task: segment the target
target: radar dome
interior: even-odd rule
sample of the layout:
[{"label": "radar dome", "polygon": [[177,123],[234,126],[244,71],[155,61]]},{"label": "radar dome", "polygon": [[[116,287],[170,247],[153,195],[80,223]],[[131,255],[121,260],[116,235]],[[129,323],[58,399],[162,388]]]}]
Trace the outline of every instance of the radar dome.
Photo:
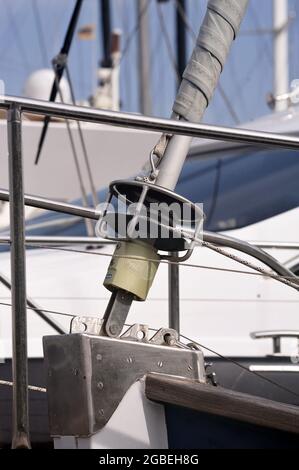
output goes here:
[{"label": "radar dome", "polygon": [[[48,101],[49,99],[55,76],[53,69],[42,69],[34,72],[30,75],[25,84],[24,88],[23,93],[26,98],[30,98],[35,99]],[[63,76],[60,82],[60,86],[62,93],[64,103],[71,103],[71,97],[70,88],[68,82]],[[56,100],[57,102],[61,102],[60,96],[58,92]]]}]

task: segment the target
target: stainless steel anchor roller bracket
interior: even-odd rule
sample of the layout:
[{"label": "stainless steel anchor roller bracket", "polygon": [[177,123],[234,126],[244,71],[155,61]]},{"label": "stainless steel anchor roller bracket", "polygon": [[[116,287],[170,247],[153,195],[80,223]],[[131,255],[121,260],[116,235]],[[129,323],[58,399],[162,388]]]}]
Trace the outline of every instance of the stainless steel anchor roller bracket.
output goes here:
[{"label": "stainless steel anchor roller bracket", "polygon": [[124,338],[116,339],[87,334],[72,334],[63,336],[48,336],[43,339],[45,362],[47,374],[47,383],[50,431],[52,436],[66,436],[87,437],[93,435],[106,425],[131,385],[149,373],[157,373],[185,378],[205,382],[205,370],[203,352],[185,349],[147,342],[128,340]]}]

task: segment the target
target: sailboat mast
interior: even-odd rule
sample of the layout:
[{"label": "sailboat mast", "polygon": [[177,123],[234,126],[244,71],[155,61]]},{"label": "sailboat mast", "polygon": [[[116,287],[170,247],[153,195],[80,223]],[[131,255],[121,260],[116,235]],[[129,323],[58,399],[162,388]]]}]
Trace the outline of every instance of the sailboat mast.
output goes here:
[{"label": "sailboat mast", "polygon": [[148,0],[137,0],[137,13],[139,21],[139,33],[138,37],[139,41],[138,53],[139,79],[139,96],[140,110],[142,114],[147,115],[151,115],[152,111],[152,107],[150,91],[150,62],[149,39],[149,23],[148,4]]},{"label": "sailboat mast", "polygon": [[[289,89],[289,65],[288,22],[289,18],[288,13],[288,0],[273,0],[273,16],[274,38],[273,51],[274,49],[274,96],[279,96],[288,93]],[[275,111],[282,111],[287,109],[288,105],[287,100],[277,100],[275,106]]]},{"label": "sailboat mast", "polygon": [[105,68],[112,68],[111,49],[111,21],[110,0],[100,0],[100,22],[102,29],[102,39],[103,53],[103,57],[101,61],[101,66]]},{"label": "sailboat mast", "polygon": [[177,0],[176,17],[176,31],[177,53],[177,57],[178,75],[179,73],[178,82],[178,86],[180,85],[183,74],[187,64],[187,53],[186,30],[185,20],[186,14],[186,0]]},{"label": "sailboat mast", "polygon": [[99,22],[102,33],[102,58],[99,65],[98,74],[98,86],[93,98],[93,106],[104,109],[110,109],[114,111],[119,111],[120,105],[120,82],[119,78],[121,54],[120,49],[121,35],[120,31],[116,30],[112,31],[111,23],[111,0],[99,0]]}]

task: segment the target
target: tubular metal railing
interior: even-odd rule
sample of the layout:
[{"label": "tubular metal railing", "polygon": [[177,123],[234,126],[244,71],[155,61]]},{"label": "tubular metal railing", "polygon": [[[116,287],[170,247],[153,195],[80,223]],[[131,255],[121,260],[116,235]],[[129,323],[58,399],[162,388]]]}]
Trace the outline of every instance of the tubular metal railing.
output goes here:
[{"label": "tubular metal railing", "polygon": [[[184,135],[193,137],[234,142],[299,150],[299,138],[270,133],[190,123],[179,121],[152,118],[132,114],[118,113],[68,105],[34,100],[10,96],[0,96],[0,108],[7,110],[9,161],[9,192],[6,199],[10,199],[10,211],[11,279],[12,305],[13,343],[13,448],[30,448],[28,409],[28,376],[26,308],[27,304],[26,285],[24,210],[25,199],[23,182],[22,139],[22,113],[28,113],[89,122],[164,133]],[[66,207],[58,207],[58,203],[49,200],[43,207],[69,213]],[[80,216],[89,217],[88,209],[82,208],[77,208]],[[172,306],[180,300],[174,288]],[[30,197],[34,206],[34,197]]]},{"label": "tubular metal railing", "polygon": [[299,150],[299,138],[290,136],[286,136],[279,134],[234,128],[189,123],[189,122],[155,118],[143,116],[135,114],[120,113],[57,103],[52,103],[41,101],[10,96],[0,96],[0,108],[8,109],[13,106],[17,107],[24,112],[79,121],[86,121],[101,124],[105,124],[133,129],[146,130],[161,133],[166,133],[208,139],[275,147]]},{"label": "tubular metal railing", "polygon": [[[83,236],[38,236],[34,235],[32,236],[26,236],[25,243],[29,245],[37,245],[41,244],[50,245],[101,245],[99,246],[108,245],[115,245],[118,243],[113,240],[102,239],[97,237]],[[262,249],[268,249],[285,250],[292,251],[292,250],[299,251],[299,242],[286,242],[264,241],[253,241],[248,243],[253,246]],[[10,236],[0,236],[0,244],[10,244],[11,240]]]}]

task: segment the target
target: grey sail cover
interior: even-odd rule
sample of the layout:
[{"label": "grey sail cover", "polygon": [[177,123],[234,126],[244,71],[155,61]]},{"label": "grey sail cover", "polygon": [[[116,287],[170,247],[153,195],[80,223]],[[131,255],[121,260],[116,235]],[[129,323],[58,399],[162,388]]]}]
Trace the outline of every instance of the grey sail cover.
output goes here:
[{"label": "grey sail cover", "polygon": [[248,0],[209,0],[206,14],[198,36],[192,56],[183,75],[183,79],[174,104],[173,109],[174,113],[187,120],[193,122],[199,122],[212,97],[230,50],[231,44],[238,34],[240,26],[248,5]]}]

